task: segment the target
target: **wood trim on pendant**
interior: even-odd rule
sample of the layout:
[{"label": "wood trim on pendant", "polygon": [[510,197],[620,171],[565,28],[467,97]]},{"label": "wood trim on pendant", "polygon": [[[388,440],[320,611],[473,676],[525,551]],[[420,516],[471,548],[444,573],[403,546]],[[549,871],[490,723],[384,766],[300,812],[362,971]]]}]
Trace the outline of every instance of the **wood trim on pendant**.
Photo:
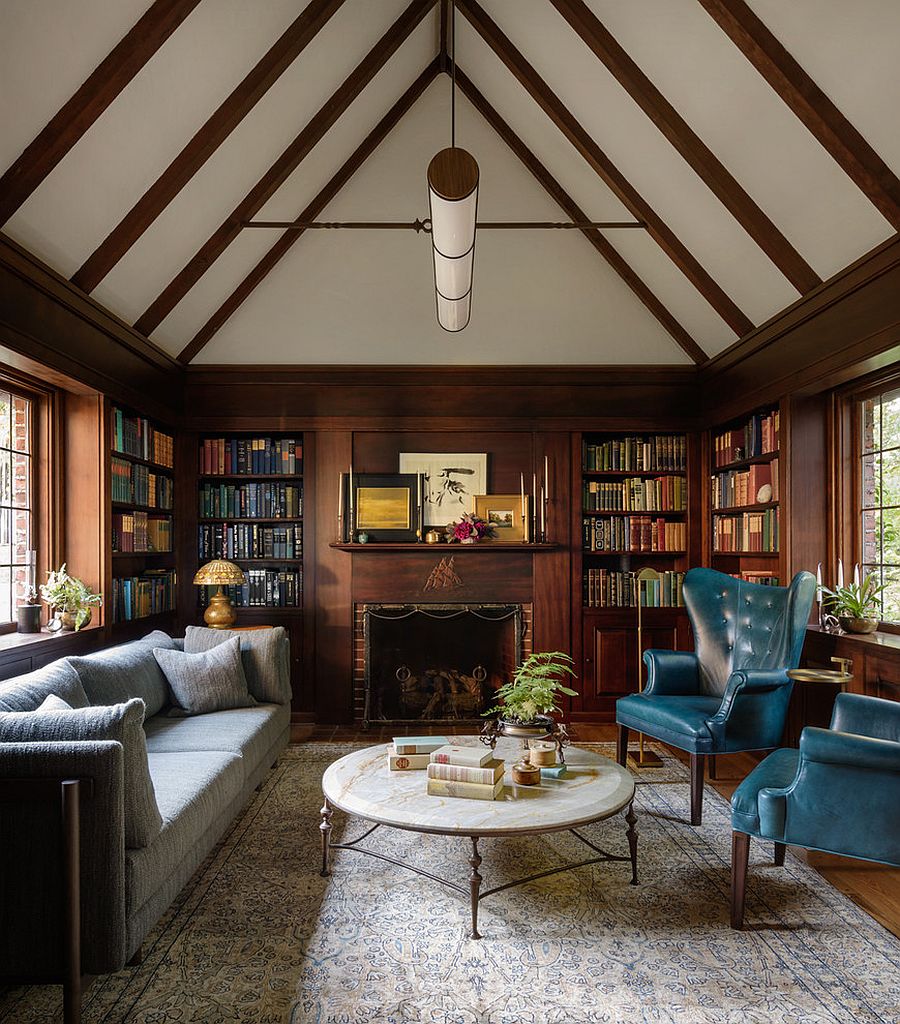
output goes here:
[{"label": "wood trim on pendant", "polygon": [[135,329],[148,336],[161,323],[241,231],[243,222],[252,218],[275,193],[413,31],[438,0],[413,0],[405,10],[278,158],[252,189],[135,323]]},{"label": "wood trim on pendant", "polygon": [[626,52],[583,0],[550,0],[554,7],[685,160],[778,269],[802,295],[821,283],[821,279],[785,237]]},{"label": "wood trim on pendant", "polygon": [[588,134],[527,60],[513,45],[499,27],[475,0],[458,0],[458,7],[489,46],[567,139],[636,218],[644,222],[650,235],[720,316],[740,338],[754,328],[752,323],[630,183]]},{"label": "wood trim on pendant", "polygon": [[0,225],[5,224],[87,131],[195,8],[200,0],[156,0],[152,5],[33,140],[0,179]]},{"label": "wood trim on pendant", "polygon": [[[585,222],[590,220],[563,187],[510,127],[461,69],[457,65],[457,82],[462,92],[486,121],[573,222]],[[583,235],[660,323],[695,364],[705,363],[708,356],[635,272],[601,232],[584,228]]]},{"label": "wood trim on pendant", "polygon": [[101,282],[280,77],[343,4],[346,0],[313,0],[309,4],[189,141],[181,151],[73,275],[72,283],[90,293]]},{"label": "wood trim on pendant", "polygon": [[[313,220],[335,197],[436,77],[440,69],[440,55],[430,63],[357,148],[306,208],[296,219],[300,221]],[[285,232],[199,330],[177,357],[184,366],[190,363],[249,296],[294,244],[306,231],[290,230]]]},{"label": "wood trim on pendant", "polygon": [[786,104],[895,229],[900,229],[900,180],[856,129],[817,85],[783,45],[743,0],[698,0],[704,8]]}]

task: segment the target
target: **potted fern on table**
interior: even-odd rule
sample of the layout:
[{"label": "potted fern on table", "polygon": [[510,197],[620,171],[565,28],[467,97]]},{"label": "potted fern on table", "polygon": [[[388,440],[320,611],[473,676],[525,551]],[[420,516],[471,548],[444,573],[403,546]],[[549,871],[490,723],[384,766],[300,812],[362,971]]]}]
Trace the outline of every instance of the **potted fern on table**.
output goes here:
[{"label": "potted fern on table", "polygon": [[560,700],[562,696],[577,696],[577,692],[564,684],[565,680],[576,675],[573,668],[574,662],[568,654],[557,652],[533,652],[518,667],[511,681],[500,687],[495,694],[498,702],[483,715],[497,715],[496,732],[501,735],[521,737],[544,737],[553,734],[557,725],[551,716],[561,711]]}]

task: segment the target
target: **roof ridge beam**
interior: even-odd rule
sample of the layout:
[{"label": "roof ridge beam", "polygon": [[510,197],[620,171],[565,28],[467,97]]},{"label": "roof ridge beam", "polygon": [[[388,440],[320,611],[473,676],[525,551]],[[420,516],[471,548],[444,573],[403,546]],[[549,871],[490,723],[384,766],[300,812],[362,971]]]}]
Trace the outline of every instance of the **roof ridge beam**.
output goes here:
[{"label": "roof ridge beam", "polygon": [[244,221],[251,219],[275,193],[399,48],[438,0],[413,0],[410,4],[259,180],[256,184],[135,323],[134,327],[147,337],[153,332],[239,234]]},{"label": "roof ridge beam", "polygon": [[739,337],[752,330],[753,324],[630,183],[574,117],[534,68],[475,0],[457,0],[458,7],[489,46],[578,152],[634,216],[645,223],[649,234],[719,315]]},{"label": "roof ridge beam", "polygon": [[156,0],[38,134],[0,178],[0,225],[6,223],[147,63],[198,4],[200,0]]},{"label": "roof ridge beam", "polygon": [[818,86],[777,38],[743,0],[699,0],[705,9],[791,110],[893,227],[900,230],[900,180],[862,135]]},{"label": "roof ridge beam", "polygon": [[71,282],[88,293],[96,288],[239,124],[320,31],[346,0],[312,0],[308,5],[203,124],[166,168],[73,275]]}]

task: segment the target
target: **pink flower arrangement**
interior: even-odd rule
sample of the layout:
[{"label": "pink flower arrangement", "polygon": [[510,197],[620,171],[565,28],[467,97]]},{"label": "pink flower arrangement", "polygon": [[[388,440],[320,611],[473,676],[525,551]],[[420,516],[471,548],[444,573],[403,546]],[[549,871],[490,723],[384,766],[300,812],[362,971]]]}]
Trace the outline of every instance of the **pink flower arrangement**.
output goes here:
[{"label": "pink flower arrangement", "polygon": [[486,537],[493,537],[495,529],[485,521],[472,513],[465,513],[459,521],[451,524],[446,528],[446,540],[451,543],[455,542],[473,544]]}]

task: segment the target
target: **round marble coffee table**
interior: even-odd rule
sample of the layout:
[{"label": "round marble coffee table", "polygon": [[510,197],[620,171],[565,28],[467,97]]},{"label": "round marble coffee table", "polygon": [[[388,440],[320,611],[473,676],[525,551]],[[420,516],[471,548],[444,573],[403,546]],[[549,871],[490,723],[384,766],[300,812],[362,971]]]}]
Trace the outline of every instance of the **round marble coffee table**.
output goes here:
[{"label": "round marble coffee table", "polygon": [[[565,871],[601,862],[630,861],[632,868],[631,884],[637,884],[637,832],[633,804],[635,788],[631,774],[610,759],[573,746],[567,749],[567,774],[563,779],[543,779],[538,786],[513,785],[510,768],[521,754],[521,744],[516,740],[500,739],[494,755],[507,761],[506,784],[501,798],[495,801],[429,796],[426,792],[426,771],[388,771],[387,746],[382,744],[350,753],[329,766],[323,777],[324,804],[321,812],[322,876],[329,875],[331,850],[353,850],[406,868],[465,895],[467,887],[358,844],[382,826],[423,833],[457,836],[471,841],[469,889],[473,938],[478,938],[478,912],[480,900],[506,889]],[[552,868],[481,892],[479,839],[538,834],[568,830],[596,854],[588,859]],[[612,817],[624,809],[630,855],[611,854],[577,832],[575,828]],[[375,824],[354,840],[334,844],[330,839],[333,808]],[[480,745],[478,737],[454,737],[452,742]]]}]

